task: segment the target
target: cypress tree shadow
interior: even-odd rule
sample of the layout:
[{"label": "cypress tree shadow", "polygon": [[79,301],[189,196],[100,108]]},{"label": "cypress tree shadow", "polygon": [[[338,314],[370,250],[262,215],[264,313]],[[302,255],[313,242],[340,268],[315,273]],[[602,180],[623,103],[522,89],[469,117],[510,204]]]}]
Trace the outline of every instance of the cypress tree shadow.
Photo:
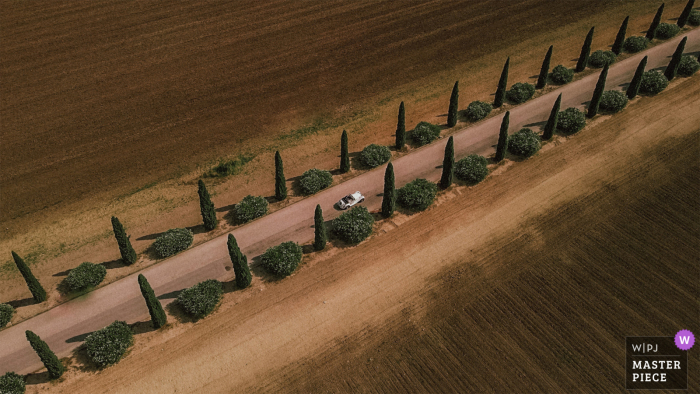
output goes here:
[{"label": "cypress tree shadow", "polygon": [[100,263],[100,265],[104,266],[107,270],[112,269],[124,267],[124,265],[121,260],[122,259],[116,259],[114,260],[108,261]]},{"label": "cypress tree shadow", "polygon": [[546,121],[542,121],[538,122],[535,122],[527,124],[526,123],[523,127],[529,128],[532,127],[542,127],[548,122]]},{"label": "cypress tree shadow", "polygon": [[32,305],[36,303],[33,297],[32,297],[21,299],[8,302],[6,303],[11,306],[15,309],[26,306]]},{"label": "cypress tree shadow", "polygon": [[48,371],[43,371],[45,372],[37,373],[31,373],[25,376],[25,384],[28,385],[35,385],[40,384],[47,383],[51,380]]},{"label": "cypress tree shadow", "polygon": [[156,297],[156,298],[160,300],[171,299],[176,299],[183,289],[179,289],[181,290],[177,290],[162,294],[161,295]]},{"label": "cypress tree shadow", "polygon": [[69,274],[70,270],[69,268],[68,270],[62,271],[58,273],[53,274],[52,276],[55,277],[67,276]]},{"label": "cypress tree shadow", "polygon": [[89,332],[75,336],[71,337],[64,342],[69,343],[84,342],[86,338],[94,332],[93,330],[93,332]]}]

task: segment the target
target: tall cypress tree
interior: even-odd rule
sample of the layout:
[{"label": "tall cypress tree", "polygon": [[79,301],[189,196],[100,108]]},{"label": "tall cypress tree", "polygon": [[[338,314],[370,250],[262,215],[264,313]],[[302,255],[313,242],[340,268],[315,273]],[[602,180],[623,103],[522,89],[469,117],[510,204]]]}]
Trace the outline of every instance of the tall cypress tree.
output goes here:
[{"label": "tall cypress tree", "polygon": [[12,251],[12,255],[16,265],[18,269],[22,275],[29,289],[33,296],[34,300],[38,303],[45,301],[47,298],[46,292],[40,283],[33,274],[30,269],[19,255]]},{"label": "tall cypress tree", "polygon": [[629,20],[629,15],[624,20],[618,32],[615,40],[612,46],[612,51],[618,56],[622,51],[622,47],[625,39],[626,33],[627,28]]},{"label": "tall cypress tree", "polygon": [[694,5],[694,0],[689,0],[684,9],[680,15],[677,21],[677,25],[681,28],[683,28],[686,24],[691,13]]},{"label": "tall cypress tree", "polygon": [[393,167],[391,161],[387,166],[385,171],[384,182],[384,191],[382,203],[382,209],[381,214],[386,218],[390,217],[394,213],[395,209],[396,198],[395,185],[395,181]]},{"label": "tall cypress tree", "polygon": [[201,213],[203,220],[205,230],[208,231],[215,229],[218,223],[218,219],[216,218],[216,214],[214,205],[211,200],[210,195],[202,179],[198,180],[198,191],[200,206]]},{"label": "tall cypress tree", "polygon": [[660,7],[659,7],[655,16],[646,34],[646,38],[650,40],[654,39],[656,30],[658,26],[660,23],[665,4],[666,3],[662,3]]},{"label": "tall cypress tree", "polygon": [[56,379],[62,376],[65,370],[64,366],[55,354],[43,340],[37,335],[31,331],[27,330],[25,333],[27,339],[34,350],[40,358],[42,362],[47,369],[50,379]]},{"label": "tall cypress tree", "polygon": [[501,124],[495,159],[496,162],[499,162],[503,160],[505,156],[508,139],[509,115],[509,111],[507,111],[503,119]]},{"label": "tall cypress tree", "polygon": [[403,100],[400,104],[398,115],[398,120],[396,134],[396,143],[395,145],[397,150],[402,150],[405,145],[406,141],[405,118],[405,108]]},{"label": "tall cypress tree", "polygon": [[687,36],[685,36],[678,45],[674,53],[670,62],[666,68],[665,73],[666,78],[670,81],[675,78],[683,53],[687,40]]},{"label": "tall cypress tree", "polygon": [[164,311],[160,302],[155,295],[155,294],[149,283],[143,274],[138,274],[138,281],[141,293],[145,300],[154,329],[158,329],[164,326],[167,322],[167,316]]},{"label": "tall cypress tree", "polygon": [[114,234],[118,244],[121,257],[122,261],[125,265],[130,265],[136,262],[137,258],[136,253],[131,244],[129,239],[123,226],[117,218],[113,216],[111,219]]},{"label": "tall cypress tree", "polygon": [[635,98],[638,93],[641,84],[641,80],[647,63],[647,56],[645,56],[640,62],[637,68],[633,78],[630,83],[627,89],[626,94],[629,100]]},{"label": "tall cypress tree", "polygon": [[456,81],[453,88],[451,95],[448,112],[448,117],[447,124],[449,127],[453,127],[456,125],[458,118],[458,100],[459,94],[458,81]]},{"label": "tall cypress tree", "polygon": [[348,146],[348,138],[346,130],[343,130],[341,137],[341,148],[340,171],[342,173],[347,173],[350,169],[349,147]]},{"label": "tall cypress tree", "polygon": [[450,136],[446,145],[445,150],[443,162],[442,174],[441,179],[439,184],[442,189],[446,189],[451,186],[453,180],[454,166],[455,161],[454,158],[454,145],[453,136]]},{"label": "tall cypress tree", "polygon": [[327,240],[327,234],[324,221],[323,216],[322,210],[320,204],[317,204],[315,211],[314,224],[315,222],[315,232],[314,249],[317,251],[323,250],[325,248]]},{"label": "tall cypress tree", "polygon": [[556,129],[558,121],[558,116],[561,104],[562,95],[560,94],[557,99],[551,111],[547,122],[545,126],[542,138],[544,140],[548,140],[552,138],[555,129]]},{"label": "tall cypress tree", "polygon": [[549,73],[551,58],[553,50],[553,46],[550,46],[543,61],[538,79],[536,85],[536,89],[541,89],[545,87],[547,82],[547,78]]},{"label": "tall cypress tree", "polygon": [[603,69],[600,75],[595,88],[590,104],[589,104],[587,116],[590,118],[594,117],[598,113],[600,103],[605,87],[607,76],[609,70],[609,66],[610,65],[606,64]]},{"label": "tall cypress tree", "polygon": [[585,39],[575,70],[576,72],[580,72],[586,69],[590,53],[595,26],[594,25],[589,31]]},{"label": "tall cypress tree", "polygon": [[509,64],[509,56],[504,65],[495,96],[493,105],[496,109],[502,106],[505,99],[506,92],[507,88],[507,84]]},{"label": "tall cypress tree", "polygon": [[232,234],[229,234],[227,243],[229,255],[231,259],[235,275],[236,284],[240,289],[247,288],[252,283],[252,276],[247,261],[247,256],[242,254],[235,238]]},{"label": "tall cypress tree", "polygon": [[286,180],[284,174],[283,166],[283,162],[279,151],[276,151],[275,158],[275,170],[276,168],[275,177],[275,195],[277,200],[281,201],[287,198],[287,193]]}]

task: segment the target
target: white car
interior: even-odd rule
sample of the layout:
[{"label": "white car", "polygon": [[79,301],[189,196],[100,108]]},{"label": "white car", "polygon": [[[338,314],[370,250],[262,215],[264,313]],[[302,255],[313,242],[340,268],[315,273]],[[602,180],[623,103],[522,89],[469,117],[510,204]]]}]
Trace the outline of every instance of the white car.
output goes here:
[{"label": "white car", "polygon": [[358,191],[354,192],[356,193],[350,194],[342,198],[338,203],[338,207],[342,210],[344,210],[355,205],[356,204],[361,202],[364,201],[364,196]]}]

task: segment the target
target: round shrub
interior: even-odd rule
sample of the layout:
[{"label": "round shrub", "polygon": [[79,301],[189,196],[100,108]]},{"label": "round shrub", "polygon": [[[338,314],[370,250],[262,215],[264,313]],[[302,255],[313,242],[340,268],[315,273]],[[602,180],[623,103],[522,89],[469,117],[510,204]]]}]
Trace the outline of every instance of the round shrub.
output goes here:
[{"label": "round shrub", "polygon": [[427,209],[433,202],[438,190],[437,185],[425,179],[419,178],[405,185],[405,186],[397,190],[397,201],[404,207],[412,210],[421,211]]},{"label": "round shrub", "polygon": [[574,74],[574,70],[567,68],[562,65],[557,65],[552,71],[550,75],[551,80],[556,84],[560,84],[561,85],[566,84],[572,81]]},{"label": "round shrub", "polygon": [[480,101],[474,101],[470,103],[465,112],[467,119],[474,122],[482,119],[489,115],[493,107],[491,103]]},{"label": "round shrub", "polygon": [[321,190],[326,188],[331,185],[333,180],[330,172],[314,168],[304,172],[299,180],[302,193],[306,195],[310,195],[316,193]]},{"label": "round shrub", "polygon": [[286,277],[295,271],[302,259],[303,253],[301,246],[294,242],[289,241],[280,244],[277,246],[267,249],[261,257],[261,261],[264,268],[271,273],[282,277]]},{"label": "round shrub", "polygon": [[688,55],[683,55],[679,64],[677,72],[679,75],[687,77],[692,75],[700,69],[700,63],[695,57]]},{"label": "round shrub", "polygon": [[538,152],[541,147],[541,141],[539,135],[527,127],[522,129],[510,136],[508,140],[508,148],[509,152],[515,155],[525,157],[529,157]]},{"label": "round shrub", "polygon": [[620,111],[625,108],[628,102],[628,99],[625,93],[615,90],[608,90],[603,93],[599,106],[601,111],[607,113],[616,113]]},{"label": "round shrub", "polygon": [[65,279],[65,282],[72,291],[79,291],[91,287],[97,286],[102,282],[106,275],[106,268],[99,264],[95,264],[87,262],[84,262],[77,267],[71,270]]},{"label": "round shrub", "polygon": [[611,51],[607,51],[597,50],[590,55],[589,60],[589,65],[593,67],[600,68],[604,67],[606,65],[610,65],[614,63],[616,59],[615,53]]},{"label": "round shrub", "polygon": [[360,154],[360,158],[363,163],[364,164],[369,167],[374,168],[389,161],[391,157],[391,153],[388,147],[380,145],[375,144],[371,144],[364,148]]},{"label": "round shrub", "polygon": [[14,313],[14,309],[11,305],[2,303],[4,304],[0,304],[0,328],[4,327],[10,322],[12,318]]},{"label": "round shrub", "polygon": [[507,93],[507,99],[513,103],[519,104],[524,102],[530,99],[534,95],[535,91],[535,86],[531,84],[518,82],[519,83],[515,83]]},{"label": "round shrub", "polygon": [[680,27],[676,24],[660,23],[657,28],[655,32],[654,38],[665,40],[673,37],[677,35],[680,31]]},{"label": "round shrub", "polygon": [[178,296],[177,301],[184,311],[193,317],[198,319],[206,316],[212,312],[216,307],[221,299],[223,294],[223,288],[220,281],[211,279],[199,283],[182,291]]},{"label": "round shrub", "polygon": [[374,219],[365,206],[354,206],[351,210],[340,215],[340,216],[333,220],[332,227],[335,234],[343,241],[354,244],[360,242],[365,239],[371,234],[373,229]]},{"label": "round shrub", "polygon": [[586,122],[586,118],[584,113],[578,109],[572,107],[560,112],[559,115],[557,125],[557,129],[564,133],[568,134],[572,134],[578,132],[585,126]]},{"label": "round shrub", "polygon": [[85,340],[85,344],[88,355],[93,362],[101,368],[115,364],[121,359],[128,349],[133,343],[133,332],[126,322],[122,321],[116,321],[108,326],[89,335]]},{"label": "round shrub", "polygon": [[648,43],[648,39],[643,36],[632,36],[625,39],[623,46],[624,51],[631,53],[636,53],[646,49]]},{"label": "round shrub", "polygon": [[8,372],[0,377],[0,393],[5,394],[24,394],[26,389],[25,386],[24,378],[20,375],[14,372]]},{"label": "round shrub", "polygon": [[181,228],[176,228],[168,230],[156,239],[153,245],[156,252],[159,257],[163,258],[171,256],[179,252],[187,249],[193,243],[193,233],[189,229]]},{"label": "round shrub", "polygon": [[412,132],[412,140],[420,146],[428,144],[438,138],[440,134],[440,127],[436,125],[423,121],[416,126]]},{"label": "round shrub", "polygon": [[476,154],[472,154],[456,162],[455,167],[455,175],[460,179],[472,184],[480,183],[488,174],[487,161],[485,157]]},{"label": "round shrub", "polygon": [[700,10],[696,9],[692,10],[689,16],[687,23],[693,26],[699,26],[700,24]]},{"label": "round shrub", "polygon": [[236,220],[240,223],[245,223],[253,220],[266,214],[268,210],[268,202],[264,197],[248,195],[242,199],[239,203],[235,205],[235,210]]},{"label": "round shrub", "polygon": [[644,72],[642,76],[640,87],[640,91],[642,94],[653,95],[657,94],[664,90],[668,86],[669,82],[664,74],[653,70]]}]

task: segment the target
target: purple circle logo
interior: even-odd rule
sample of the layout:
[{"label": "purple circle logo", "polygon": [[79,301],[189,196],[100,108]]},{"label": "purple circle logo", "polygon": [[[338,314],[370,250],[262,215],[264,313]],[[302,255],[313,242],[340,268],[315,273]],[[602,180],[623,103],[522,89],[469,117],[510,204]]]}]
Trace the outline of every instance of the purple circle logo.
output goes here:
[{"label": "purple circle logo", "polygon": [[693,333],[688,330],[680,330],[675,337],[675,343],[678,348],[682,350],[688,350],[693,347],[695,340]]}]

